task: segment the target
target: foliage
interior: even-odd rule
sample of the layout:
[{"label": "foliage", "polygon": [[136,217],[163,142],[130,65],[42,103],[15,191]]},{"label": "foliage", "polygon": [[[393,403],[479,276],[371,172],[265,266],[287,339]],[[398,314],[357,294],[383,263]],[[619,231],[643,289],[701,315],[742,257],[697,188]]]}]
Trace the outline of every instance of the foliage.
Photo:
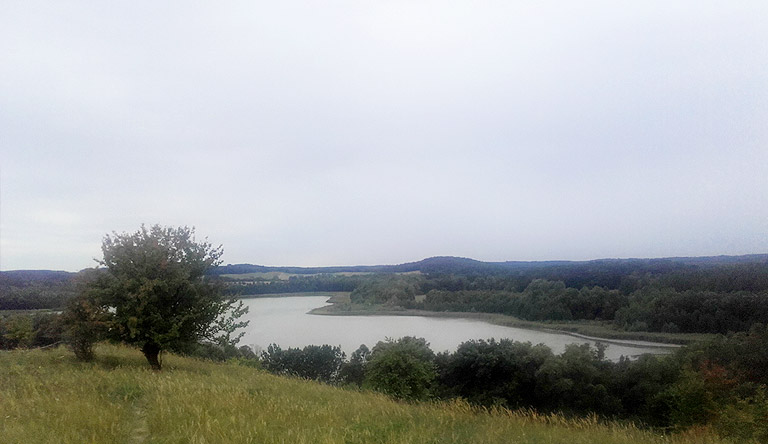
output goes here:
[{"label": "foliage", "polygon": [[682,370],[681,362],[678,356],[659,357],[651,355],[644,355],[635,360],[622,359],[612,367],[610,391],[621,401],[622,409],[613,413],[624,417],[639,418],[644,422],[654,426],[668,426],[672,423],[671,416],[673,406],[669,404],[666,390],[679,380]]},{"label": "foliage", "polygon": [[345,355],[338,346],[322,345],[323,346],[311,345],[306,346],[302,349],[296,348],[281,349],[277,344],[270,344],[267,349],[261,353],[261,364],[263,368],[275,374],[295,376],[327,383],[333,383],[338,381],[341,368],[344,361]]},{"label": "foliage", "polygon": [[[744,370],[765,355],[765,327],[756,327],[748,334],[741,333],[719,338],[712,342],[682,349],[676,355],[661,357],[647,355],[637,360],[604,361],[599,351],[585,345],[571,345],[560,355],[553,355],[547,347],[505,340],[469,341],[460,345],[456,352],[434,355],[425,340],[409,337],[381,342],[370,352],[363,345],[354,353],[350,362],[356,362],[364,377],[363,386],[405,400],[464,398],[471,403],[492,408],[534,408],[542,413],[566,412],[573,415],[599,414],[679,430],[698,430],[702,427],[709,427],[740,442],[764,442],[766,435],[766,388],[760,372],[750,373]],[[338,347],[320,346],[283,350],[273,344],[262,356],[263,367],[273,372],[333,383],[355,381],[344,378],[344,357]],[[250,350],[222,349],[212,343],[192,350],[189,354],[219,361],[229,359],[247,366],[258,366]],[[96,356],[97,365],[117,366]],[[135,391],[129,387],[125,396],[134,396]]]},{"label": "foliage", "polygon": [[5,331],[3,335],[10,344],[14,345],[8,348],[26,348],[31,345],[34,334],[34,330],[31,316],[17,316],[8,318],[4,323],[4,329]]},{"label": "foliage", "polygon": [[66,308],[62,315],[62,322],[65,328],[65,339],[69,347],[78,359],[84,361],[91,361],[93,357],[93,345],[104,338],[107,332],[111,315],[105,306],[99,303],[98,292],[93,289],[93,285],[100,278],[101,270],[92,269],[83,271],[78,278],[78,284],[79,290],[76,296],[68,300]]},{"label": "foliage", "polygon": [[0,310],[26,310],[59,309],[64,307],[68,299],[74,296],[74,290],[72,281],[73,273],[54,271],[6,271],[0,273]]},{"label": "foliage", "polygon": [[714,422],[715,428],[724,436],[732,438],[739,442],[756,442],[763,443],[768,442],[768,398],[765,387],[761,387],[750,397],[738,399],[734,402],[724,405],[719,413],[718,417]]},{"label": "foliage", "polygon": [[206,241],[196,242],[193,229],[185,227],[174,228],[155,225],[149,228],[143,226],[135,233],[114,233],[105,237],[102,244],[104,272],[98,274],[88,290],[88,296],[94,306],[110,314],[108,322],[108,338],[139,345],[153,369],[160,369],[159,354],[161,350],[180,348],[205,340],[220,344],[236,342],[238,338],[230,338],[231,333],[246,323],[236,321],[235,317],[246,310],[234,300],[224,298],[220,286],[205,276],[210,268],[218,265],[222,251],[221,247],[214,247]]},{"label": "foliage", "polygon": [[570,344],[561,355],[554,355],[548,347],[506,340],[470,341],[462,343],[454,353],[433,354],[424,338],[407,337],[379,342],[371,351],[363,345],[352,356],[349,362],[341,364],[337,378],[317,378],[311,368],[323,365],[305,358],[308,354],[299,349],[282,350],[274,344],[262,356],[263,367],[275,373],[357,385],[405,400],[460,399],[489,408],[533,408],[541,412],[581,415],[599,414],[606,417],[636,421],[653,426],[689,430],[699,427],[715,427],[724,435],[759,441],[766,430],[756,425],[765,421],[766,401],[762,369],[750,372],[750,364],[761,363],[767,353],[768,329],[758,325],[748,334],[735,334],[694,346],[681,348],[678,353],[667,356],[645,355],[636,360],[622,359],[615,363],[604,359],[605,345]]},{"label": "foliage", "polygon": [[564,283],[544,280],[533,280],[522,292],[508,291],[469,290],[455,291],[433,290],[426,294],[425,300],[421,306],[417,304],[413,307],[436,311],[460,311],[502,313],[530,320],[568,320],[577,319],[598,320],[613,319],[617,309],[627,304],[627,296],[623,295],[617,290],[609,290],[599,287],[584,287],[579,290],[566,287]]},{"label": "foliage", "polygon": [[753,293],[744,291],[727,293],[695,290],[678,291],[671,288],[646,287],[626,295],[617,290],[610,290],[599,287],[568,288],[563,282],[534,280],[521,292],[502,290],[461,290],[457,291],[429,290],[423,303],[411,303],[409,307],[437,311],[452,311],[500,313],[530,320],[607,320],[624,329],[676,333],[726,333],[730,331],[747,331],[754,323],[768,323],[768,292]]},{"label": "foliage", "polygon": [[[741,291],[754,292],[768,291],[768,254],[757,255],[680,258],[643,259],[606,259],[589,261],[495,262],[482,262],[466,258],[450,257],[434,257],[415,262],[396,265],[376,266],[328,267],[305,268],[297,267],[267,267],[244,264],[223,266],[212,272],[216,274],[246,274],[252,272],[278,272],[305,275],[330,275],[334,273],[377,273],[384,274],[407,273],[420,273],[429,277],[421,285],[422,294],[434,289],[450,291],[475,290],[513,291],[520,292],[534,280],[539,279],[563,282],[569,288],[599,287],[620,290],[625,296],[643,287],[671,288],[677,291],[696,290],[724,293]],[[324,290],[329,291],[350,291],[346,290]]]},{"label": "foliage", "polygon": [[[388,273],[363,277],[349,297],[356,304],[380,304],[438,311],[501,313],[535,321],[561,321],[580,320],[611,321],[619,328],[630,331],[648,331],[672,333],[727,333],[731,331],[746,331],[755,323],[768,323],[768,255],[757,255],[731,258],[692,258],[637,260],[604,260],[584,262],[486,263],[458,258],[433,258],[417,263],[390,267]],[[419,275],[396,275],[393,271],[422,271]],[[426,295],[417,301],[416,295]]]},{"label": "foliage", "polygon": [[680,427],[689,427],[693,425],[710,423],[715,417],[719,406],[704,379],[697,373],[692,371],[683,372],[683,376],[659,396],[669,405],[670,423]]},{"label": "foliage", "polygon": [[541,411],[556,411],[580,414],[598,413],[611,416],[639,419],[659,425],[669,425],[669,415],[663,416],[661,420],[652,420],[655,409],[644,407],[655,402],[655,397],[676,382],[679,364],[671,359],[646,356],[637,361],[623,360],[617,363],[603,360],[602,348],[594,349],[587,345],[570,344],[562,354],[555,356],[547,346],[503,340],[469,341],[461,344],[455,353],[442,355],[437,360],[443,396],[459,396],[471,402],[490,407],[499,406],[510,408],[535,408]]},{"label": "foliage", "polygon": [[727,333],[731,331],[748,331],[754,323],[768,323],[768,292],[743,292],[718,293],[712,291],[692,290],[678,291],[674,289],[647,287],[630,294],[628,305],[618,310],[615,317],[616,323],[625,327],[640,323],[649,330],[656,331],[703,333]]},{"label": "foliage", "polygon": [[414,301],[416,295],[419,294],[419,285],[422,279],[419,275],[377,275],[363,281],[350,295],[350,300],[354,303],[376,304],[399,305],[401,306]]},{"label": "foliage", "polygon": [[238,347],[231,344],[218,344],[207,342],[200,342],[196,343],[190,343],[180,349],[173,350],[182,355],[204,359],[219,362],[234,360],[242,364],[255,367],[260,367],[258,356],[254,352],[251,348],[245,345]]},{"label": "foliage", "polygon": [[341,382],[359,387],[363,384],[365,376],[365,372],[368,361],[370,360],[371,352],[365,344],[361,344],[359,348],[355,351],[352,354],[349,361],[343,363],[339,374],[339,378]]},{"label": "foliage", "polygon": [[561,355],[546,360],[536,372],[536,386],[538,402],[547,410],[581,412],[595,412],[605,414],[613,414],[622,410],[622,405],[615,392],[611,393],[610,388],[610,382],[614,367],[612,363],[601,360],[597,351],[592,349],[589,344],[569,344]]},{"label": "foliage", "polygon": [[548,347],[541,345],[533,346],[529,343],[522,343],[504,339],[498,341],[492,340],[469,341],[462,343],[454,353],[447,355],[440,365],[440,382],[451,396],[459,396],[477,404],[488,406],[498,405],[513,408],[536,406],[537,370],[548,360],[554,356]]},{"label": "foliage", "polygon": [[681,351],[680,358],[685,370],[682,377],[670,387],[667,393],[672,406],[671,413],[673,423],[680,425],[711,423],[724,435],[737,438],[739,442],[766,442],[768,435],[768,400],[765,395],[768,388],[768,371],[765,365],[768,361],[768,326],[757,324],[748,332],[729,334],[708,342],[689,347]]},{"label": "foliage", "polygon": [[63,329],[60,315],[49,312],[14,313],[4,315],[0,311],[0,350],[6,350],[18,348],[32,348],[49,346],[62,341]]},{"label": "foliage", "polygon": [[366,366],[365,377],[363,386],[397,398],[409,400],[424,400],[432,397],[434,381],[437,375],[434,363],[434,355],[424,338],[404,337],[395,341],[390,339],[376,344],[372,351],[370,359]]},{"label": "foliage", "polygon": [[665,435],[628,424],[539,413],[528,410],[516,411],[479,409],[460,401],[415,404],[398,402],[376,394],[346,390],[296,379],[280,378],[245,366],[184,358],[171,354],[165,356],[165,366],[170,372],[159,374],[147,371],[144,357],[135,349],[99,343],[94,363],[77,363],[65,349],[0,352],[0,442],[11,444],[104,444],[134,442],[239,444],[284,442],[338,444],[349,443],[462,443],[495,444],[510,443],[591,444],[727,444],[705,429],[694,435]]}]

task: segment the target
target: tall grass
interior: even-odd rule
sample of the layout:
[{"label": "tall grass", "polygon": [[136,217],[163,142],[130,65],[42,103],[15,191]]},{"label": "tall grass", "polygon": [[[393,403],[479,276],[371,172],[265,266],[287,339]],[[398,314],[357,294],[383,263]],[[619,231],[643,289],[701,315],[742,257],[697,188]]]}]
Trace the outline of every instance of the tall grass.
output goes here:
[{"label": "tall grass", "polygon": [[59,443],[291,443],[345,444],[364,443],[625,443],[713,444],[725,443],[704,429],[686,435],[664,436],[626,424],[604,423],[595,418],[568,419],[558,415],[542,415],[534,412],[476,408],[462,401],[426,404],[408,404],[394,401],[382,395],[335,388],[307,381],[273,376],[251,368],[232,364],[218,364],[166,355],[163,373],[149,370],[140,353],[130,348],[102,344],[97,350],[97,361],[89,364],[77,363],[65,349],[5,352],[0,355],[0,444]]}]

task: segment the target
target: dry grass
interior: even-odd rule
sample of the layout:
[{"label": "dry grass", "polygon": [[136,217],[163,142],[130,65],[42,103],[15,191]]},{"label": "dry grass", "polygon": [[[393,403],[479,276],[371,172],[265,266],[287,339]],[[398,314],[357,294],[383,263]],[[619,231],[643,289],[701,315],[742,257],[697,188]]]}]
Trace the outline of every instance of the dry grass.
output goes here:
[{"label": "dry grass", "polygon": [[335,388],[307,381],[277,377],[246,367],[230,364],[219,364],[167,355],[163,372],[150,371],[139,352],[129,348],[103,345],[97,349],[97,361],[90,364],[77,363],[65,349],[0,353],[0,444],[61,443],[287,443],[349,444],[356,443],[495,443],[707,444],[725,443],[706,430],[695,430],[688,435],[664,436],[626,424],[600,422],[597,418],[568,419],[558,415],[544,415],[529,411],[487,410],[474,407],[460,400],[445,403],[409,404],[394,401],[382,395]]}]

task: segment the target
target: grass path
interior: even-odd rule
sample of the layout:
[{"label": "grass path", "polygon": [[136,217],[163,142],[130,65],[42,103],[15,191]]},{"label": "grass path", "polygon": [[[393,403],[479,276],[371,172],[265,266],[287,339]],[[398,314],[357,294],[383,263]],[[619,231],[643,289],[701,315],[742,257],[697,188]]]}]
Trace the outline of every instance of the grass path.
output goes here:
[{"label": "grass path", "polygon": [[129,444],[144,444],[149,436],[149,431],[145,409],[138,404],[133,407],[133,420],[129,438]]}]

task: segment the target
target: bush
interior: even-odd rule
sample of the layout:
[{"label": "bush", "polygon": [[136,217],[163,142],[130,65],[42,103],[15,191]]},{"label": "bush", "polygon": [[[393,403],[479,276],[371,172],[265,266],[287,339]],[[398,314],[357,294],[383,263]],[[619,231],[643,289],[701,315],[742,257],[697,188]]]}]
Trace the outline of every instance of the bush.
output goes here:
[{"label": "bush", "polygon": [[99,278],[100,270],[91,269],[83,271],[78,281],[79,290],[77,295],[69,300],[62,315],[62,321],[65,327],[64,337],[68,346],[73,352],[78,360],[90,362],[93,358],[93,345],[104,337],[107,331],[110,315],[105,308],[96,302],[89,287],[92,282]]},{"label": "bush", "polygon": [[498,341],[492,340],[467,341],[461,344],[455,353],[447,356],[445,362],[441,364],[441,381],[448,389],[450,394],[463,397],[471,402],[487,406],[500,405],[510,408],[527,407],[535,405],[536,371],[553,356],[549,348],[542,345],[533,346],[529,343],[516,342],[508,339]]},{"label": "bush", "polygon": [[370,357],[371,352],[365,344],[362,344],[351,356],[350,361],[342,364],[339,376],[340,381],[346,384],[351,384],[359,387],[363,384],[365,376],[365,370]]},{"label": "bush", "polygon": [[185,344],[175,348],[171,351],[187,356],[194,357],[219,362],[234,360],[244,363],[250,366],[258,366],[258,357],[249,346],[243,346],[237,347],[230,344],[218,344],[207,342],[202,342],[193,344]]},{"label": "bush", "polygon": [[379,391],[399,399],[414,400],[425,400],[433,397],[433,386],[437,375],[434,361],[435,357],[428,344],[423,338],[404,337],[396,341],[389,339],[384,342],[379,342],[373,349],[370,360],[366,367],[364,387]]},{"label": "bush", "polygon": [[318,346],[314,345],[307,346],[302,349],[296,348],[289,348],[283,351],[277,344],[272,344],[260,355],[263,368],[273,373],[281,375],[290,375],[327,383],[336,383],[339,379],[339,375],[345,356],[340,347],[327,345]]},{"label": "bush", "polygon": [[61,342],[63,339],[61,316],[55,313],[45,312],[46,313],[24,314],[16,314],[4,316],[0,315],[0,349],[31,348],[48,346]]}]

